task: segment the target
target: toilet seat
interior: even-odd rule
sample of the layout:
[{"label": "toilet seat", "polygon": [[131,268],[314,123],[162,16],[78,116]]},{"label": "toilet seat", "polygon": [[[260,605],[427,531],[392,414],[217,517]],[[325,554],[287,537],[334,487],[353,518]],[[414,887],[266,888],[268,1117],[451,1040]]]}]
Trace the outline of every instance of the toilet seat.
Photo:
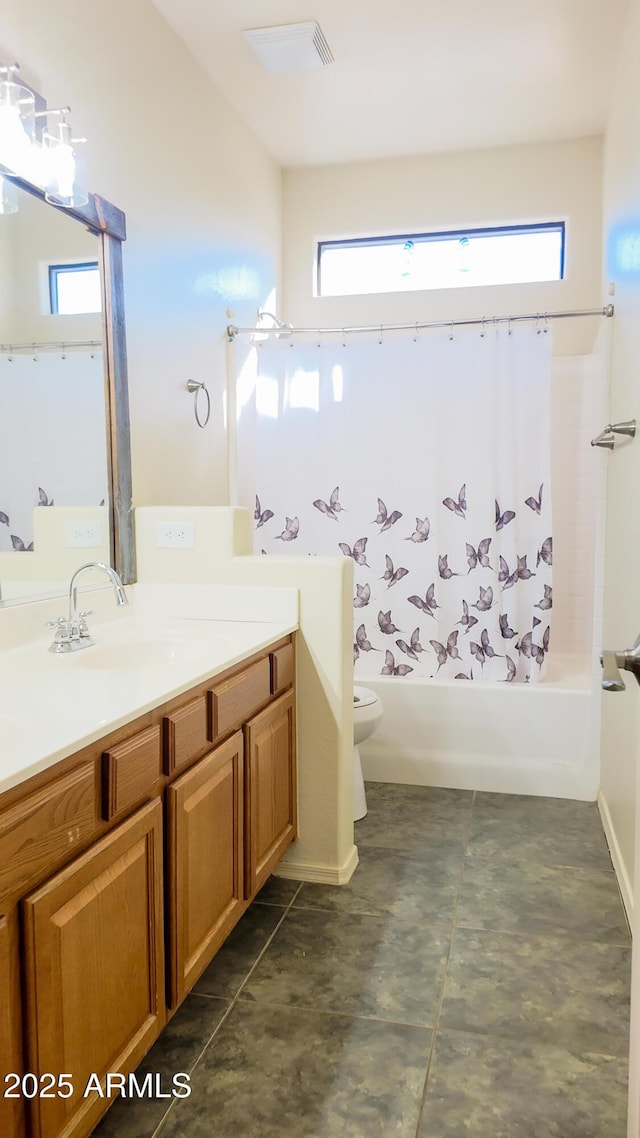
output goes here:
[{"label": "toilet seat", "polygon": [[378,700],[378,696],[370,689],[359,686],[354,686],[353,691],[353,698],[354,708],[358,708],[370,706]]}]

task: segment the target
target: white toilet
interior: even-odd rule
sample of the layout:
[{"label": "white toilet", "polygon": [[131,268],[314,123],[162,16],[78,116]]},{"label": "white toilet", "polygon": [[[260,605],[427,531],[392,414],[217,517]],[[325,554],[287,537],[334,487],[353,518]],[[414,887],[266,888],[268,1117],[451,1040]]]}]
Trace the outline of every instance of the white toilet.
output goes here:
[{"label": "white toilet", "polygon": [[382,718],[384,709],[381,700],[371,689],[355,685],[353,690],[354,746],[354,822],[362,819],[367,813],[367,807],[359,748],[359,744],[368,738],[377,728]]}]

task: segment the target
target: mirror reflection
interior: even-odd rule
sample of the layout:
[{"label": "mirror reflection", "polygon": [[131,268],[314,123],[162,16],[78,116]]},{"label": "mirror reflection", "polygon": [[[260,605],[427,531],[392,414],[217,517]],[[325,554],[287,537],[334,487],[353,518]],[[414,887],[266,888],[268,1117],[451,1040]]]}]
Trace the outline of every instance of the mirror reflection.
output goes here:
[{"label": "mirror reflection", "polygon": [[65,591],[72,571],[85,561],[109,560],[108,468],[98,238],[79,222],[4,180],[0,206],[0,601],[4,602]]}]

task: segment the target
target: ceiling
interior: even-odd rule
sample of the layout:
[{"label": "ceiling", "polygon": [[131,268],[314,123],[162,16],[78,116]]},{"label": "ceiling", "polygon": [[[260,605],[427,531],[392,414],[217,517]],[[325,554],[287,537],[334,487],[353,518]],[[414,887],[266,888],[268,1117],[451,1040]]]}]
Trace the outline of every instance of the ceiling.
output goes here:
[{"label": "ceiling", "polygon": [[[322,164],[572,138],[601,132],[605,128],[617,53],[630,0],[425,0],[312,0],[163,0],[153,0],[156,7],[282,167]],[[246,29],[306,21],[319,22],[335,60],[319,70],[280,75],[265,72],[241,33]]]}]

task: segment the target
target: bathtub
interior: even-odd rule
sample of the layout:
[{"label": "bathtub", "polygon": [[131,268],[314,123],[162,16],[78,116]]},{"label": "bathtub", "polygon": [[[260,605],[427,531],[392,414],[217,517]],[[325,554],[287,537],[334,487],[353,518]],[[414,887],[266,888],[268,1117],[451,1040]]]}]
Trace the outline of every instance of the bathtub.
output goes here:
[{"label": "bathtub", "polygon": [[600,674],[587,658],[549,655],[545,680],[531,685],[454,680],[359,675],[357,682],[375,691],[383,701],[384,715],[380,728],[360,747],[364,777],[369,780],[592,800],[596,799],[599,784]]}]

